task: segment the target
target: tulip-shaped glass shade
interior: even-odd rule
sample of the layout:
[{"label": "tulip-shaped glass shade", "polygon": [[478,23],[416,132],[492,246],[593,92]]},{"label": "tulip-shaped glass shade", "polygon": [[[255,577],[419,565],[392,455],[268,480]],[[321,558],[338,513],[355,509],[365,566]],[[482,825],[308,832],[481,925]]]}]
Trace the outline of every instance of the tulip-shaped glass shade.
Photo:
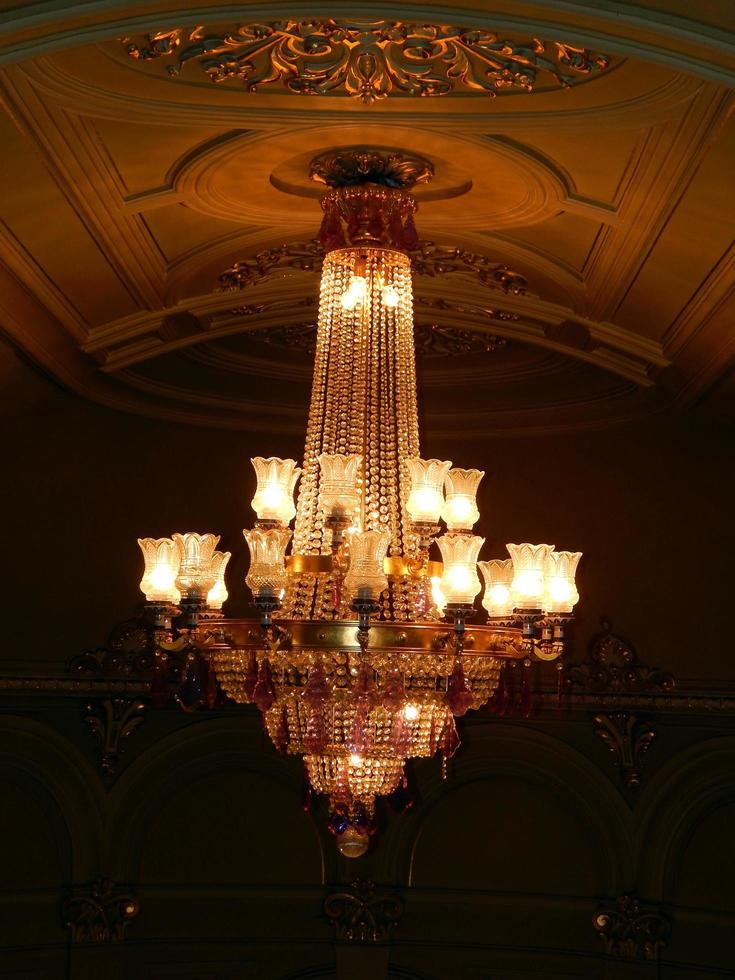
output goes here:
[{"label": "tulip-shaped glass shade", "polygon": [[406,506],[409,515],[412,521],[419,524],[436,524],[440,519],[444,502],[443,486],[445,478],[451,466],[451,461],[425,460],[415,457],[407,460],[410,475],[411,487]]},{"label": "tulip-shaped glass shade", "polygon": [[512,613],[514,605],[511,590],[513,575],[513,564],[511,559],[504,560],[494,560],[478,562],[478,566],[484,578],[485,588],[482,604],[490,617],[506,617]]},{"label": "tulip-shaped glass shade", "polygon": [[484,470],[453,468],[446,474],[444,486],[445,490],[445,502],[443,507],[442,516],[449,530],[470,530],[479,518],[479,513],[476,503],[476,496],[479,484],[484,474]]},{"label": "tulip-shaped glass shade", "polygon": [[579,600],[579,595],[575,583],[576,568],[583,553],[561,552],[552,551],[547,557],[545,567],[545,582],[546,594],[543,607],[547,613],[571,613],[574,606]]},{"label": "tulip-shaped glass shade", "polygon": [[216,610],[221,610],[224,602],[228,597],[228,593],[225,582],[225,570],[228,562],[231,557],[231,552],[224,553],[216,551],[213,554],[210,566],[212,572],[215,577],[215,583],[209,591],[207,597],[207,605],[209,609]]},{"label": "tulip-shaped glass shade", "polygon": [[349,596],[362,598],[368,595],[375,600],[387,587],[388,583],[384,568],[384,562],[390,542],[390,533],[373,530],[357,532],[350,539],[350,565],[344,581],[344,589]]},{"label": "tulip-shaped glass shade", "polygon": [[301,473],[294,460],[287,459],[255,457],[251,459],[257,477],[257,489],[252,501],[252,506],[259,520],[274,521],[287,525],[296,514],[293,496],[296,483]]},{"label": "tulip-shaped glass shade", "polygon": [[507,549],[512,558],[513,568],[512,595],[515,608],[524,609],[537,609],[542,608],[545,595],[545,562],[555,546],[546,544],[535,545],[527,543],[520,544],[507,544]]},{"label": "tulip-shaped glass shade", "polygon": [[147,601],[160,603],[179,602],[179,593],[175,585],[181,559],[181,550],[179,542],[169,538],[155,539],[154,538],[137,539],[144,557],[145,567],[144,574],[140,584],[141,591],[145,594]]},{"label": "tulip-shaped glass shade", "polygon": [[201,534],[194,532],[187,532],[183,534],[174,533],[173,540],[178,543],[181,554],[181,560],[175,584],[182,598],[186,596],[198,598],[205,597],[214,585],[216,577],[212,567],[212,560],[215,549],[220,539],[218,535],[210,533]]},{"label": "tulip-shaped glass shade", "polygon": [[284,528],[273,528],[267,529],[257,528],[253,530],[244,530],[243,533],[249,547],[251,556],[251,565],[245,580],[253,595],[280,597],[286,586],[287,578],[285,564],[285,551],[291,536],[291,531]]},{"label": "tulip-shaped glass shade", "polygon": [[359,454],[330,454],[322,453],[318,458],[320,474],[319,502],[323,515],[328,518],[350,521],[358,514],[360,506],[360,497],[357,484],[362,468],[363,456]]},{"label": "tulip-shaped glass shade", "polygon": [[448,533],[436,539],[442,555],[443,569],[440,587],[448,605],[471,604],[479,592],[481,585],[477,570],[478,555],[485,539],[475,535]]}]

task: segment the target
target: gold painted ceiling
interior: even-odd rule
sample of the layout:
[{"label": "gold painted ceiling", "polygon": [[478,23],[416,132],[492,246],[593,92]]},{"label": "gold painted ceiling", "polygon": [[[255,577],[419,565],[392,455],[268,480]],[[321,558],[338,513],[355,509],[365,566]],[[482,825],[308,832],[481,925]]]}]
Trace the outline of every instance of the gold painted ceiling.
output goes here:
[{"label": "gold painted ceiling", "polygon": [[359,146],[414,152],[433,163],[435,179],[416,187],[419,235],[433,249],[508,268],[527,281],[526,292],[505,291],[468,263],[443,274],[417,274],[415,285],[422,409],[428,432],[446,435],[479,427],[488,432],[561,431],[706,403],[720,416],[735,417],[730,377],[735,359],[733,311],[735,122],[732,117],[735,53],[728,4],[706,4],[699,24],[687,20],[684,4],[616,4],[614,17],[597,4],[501,3],[484,15],[479,4],[452,5],[452,20],[408,3],[391,5],[390,21],[365,21],[365,8],[346,2],[335,20],[283,21],[277,6],[232,7],[191,4],[183,21],[156,5],[90,2],[82,7],[24,4],[0,14],[0,167],[0,329],[47,373],[88,398],[139,414],[249,430],[299,433],[304,425],[318,278],[310,262],[279,262],[235,292],[219,288],[223,271],[275,249],[308,250],[320,223],[320,186],[308,178],[309,160],[331,149]]}]

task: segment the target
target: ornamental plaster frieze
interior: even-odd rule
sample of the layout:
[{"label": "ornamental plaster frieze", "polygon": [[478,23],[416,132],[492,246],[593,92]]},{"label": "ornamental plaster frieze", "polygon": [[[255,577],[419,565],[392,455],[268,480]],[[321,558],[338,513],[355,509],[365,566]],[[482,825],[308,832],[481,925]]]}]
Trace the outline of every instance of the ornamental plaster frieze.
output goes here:
[{"label": "ornamental plaster frieze", "polygon": [[[629,3],[611,5],[585,2],[554,3],[538,1],[530,3],[516,3],[494,13],[492,27],[502,32],[562,37],[569,43],[586,46],[622,56],[643,58],[727,84],[733,81],[732,59],[733,43],[725,22],[721,27],[681,17],[678,6],[667,10],[659,4],[655,10]],[[36,3],[21,3],[3,15],[4,29],[0,51],[0,63],[18,61],[81,44],[87,44],[172,26],[170,10],[160,1],[146,5],[145,12],[130,11],[127,3],[110,4],[108,0],[92,0],[79,11],[55,3],[39,9]],[[470,27],[488,28],[486,11],[475,3],[453,12],[453,19]],[[222,7],[202,3],[186,11],[186,20],[197,24],[223,18]],[[357,19],[374,18],[381,8],[348,2],[341,13]],[[265,20],[281,14],[279,6],[249,5],[250,20]],[[419,17],[426,22],[446,23],[446,9],[423,6]],[[390,6],[389,17],[417,18],[417,7],[401,2]],[[313,17],[316,9],[302,6],[296,16]],[[296,12],[292,5],[287,12],[292,17]]]},{"label": "ornamental plaster frieze", "polygon": [[[177,86],[164,78],[148,78],[149,85],[129,88],[130,67],[122,61],[119,78],[114,86],[108,78],[102,83],[96,79],[97,68],[89,65],[90,79],[81,74],[76,55],[55,58],[41,57],[23,64],[22,69],[47,100],[74,113],[84,108],[85,113],[104,119],[159,127],[197,125],[211,127],[261,129],[264,125],[293,131],[305,125],[329,125],[335,119],[335,108],[344,124],[359,124],[372,116],[385,127],[415,125],[418,110],[424,124],[463,133],[497,132],[511,136],[531,131],[539,134],[590,125],[603,119],[607,129],[627,130],[634,126],[662,122],[679,115],[683,106],[694,97],[703,83],[687,74],[666,72],[656,66],[637,63],[634,83],[626,85],[623,92],[613,90],[603,103],[573,105],[563,92],[539,110],[530,99],[519,106],[517,100],[498,109],[498,100],[462,99],[443,100],[396,100],[370,108],[356,107],[348,100],[327,97],[315,99],[286,95],[248,95],[222,89],[208,82]],[[104,50],[116,56],[119,42],[110,43]]]}]

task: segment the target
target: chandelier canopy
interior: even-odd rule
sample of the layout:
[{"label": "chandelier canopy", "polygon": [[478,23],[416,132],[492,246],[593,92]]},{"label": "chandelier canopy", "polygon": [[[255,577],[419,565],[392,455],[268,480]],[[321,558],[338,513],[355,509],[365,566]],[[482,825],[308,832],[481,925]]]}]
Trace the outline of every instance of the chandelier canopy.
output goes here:
[{"label": "chandelier canopy", "polygon": [[[239,703],[254,702],[263,714],[266,730],[279,751],[303,757],[309,790],[329,797],[328,825],[344,855],[354,858],[365,852],[376,826],[375,798],[387,795],[400,809],[410,805],[404,762],[415,757],[452,757],[460,742],[454,718],[483,705],[496,694],[502,666],[507,661],[559,660],[564,650],[564,629],[579,598],[574,581],[580,553],[557,552],[553,545],[508,544],[509,560],[477,561],[485,539],[472,532],[480,516],[475,499],[483,471],[453,467],[453,462],[420,457],[414,344],[411,253],[419,242],[414,222],[417,205],[410,187],[434,174],[429,162],[406,154],[359,149],[325,154],[312,161],[311,176],[327,185],[319,240],[324,250],[312,391],[302,468],[294,460],[258,457],[252,460],[256,475],[255,526],[243,532],[252,558],[246,581],[261,620],[222,619],[228,553],[218,552],[216,535],[189,533],[139,541],[146,564],[141,586],[150,608],[156,647],[153,698],[165,698],[173,657],[186,653],[176,700],[188,711],[224,697]],[[467,629],[481,585],[482,573],[487,624]]]}]

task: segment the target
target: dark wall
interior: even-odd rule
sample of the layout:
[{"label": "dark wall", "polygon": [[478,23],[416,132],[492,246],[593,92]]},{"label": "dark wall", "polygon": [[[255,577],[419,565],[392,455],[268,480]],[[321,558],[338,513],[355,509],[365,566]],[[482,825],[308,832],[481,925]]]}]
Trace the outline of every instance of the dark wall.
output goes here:
[{"label": "dark wall", "polygon": [[[169,535],[174,530],[214,530],[222,535],[221,547],[234,553],[228,571],[229,615],[249,614],[244,579],[248,553],[240,531],[253,523],[251,455],[302,456],[303,440],[169,424],[106,409],[58,388],[14,357],[6,363],[3,401],[5,478],[0,491],[6,520],[7,560],[3,601],[11,614],[5,636],[5,657],[66,661],[82,650],[104,642],[111,626],[128,616],[139,600],[141,564],[136,537]],[[576,648],[582,651],[604,615],[634,642],[645,657],[685,678],[733,678],[735,661],[722,641],[729,624],[733,579],[733,523],[730,516],[735,489],[735,442],[733,430],[686,415],[668,415],[605,430],[523,439],[498,439],[469,425],[450,443],[424,443],[423,452],[487,470],[479,496],[484,557],[503,556],[506,541],[550,542],[560,549],[581,550],[579,622],[575,628]],[[28,642],[27,621],[34,621],[33,643]]]}]

